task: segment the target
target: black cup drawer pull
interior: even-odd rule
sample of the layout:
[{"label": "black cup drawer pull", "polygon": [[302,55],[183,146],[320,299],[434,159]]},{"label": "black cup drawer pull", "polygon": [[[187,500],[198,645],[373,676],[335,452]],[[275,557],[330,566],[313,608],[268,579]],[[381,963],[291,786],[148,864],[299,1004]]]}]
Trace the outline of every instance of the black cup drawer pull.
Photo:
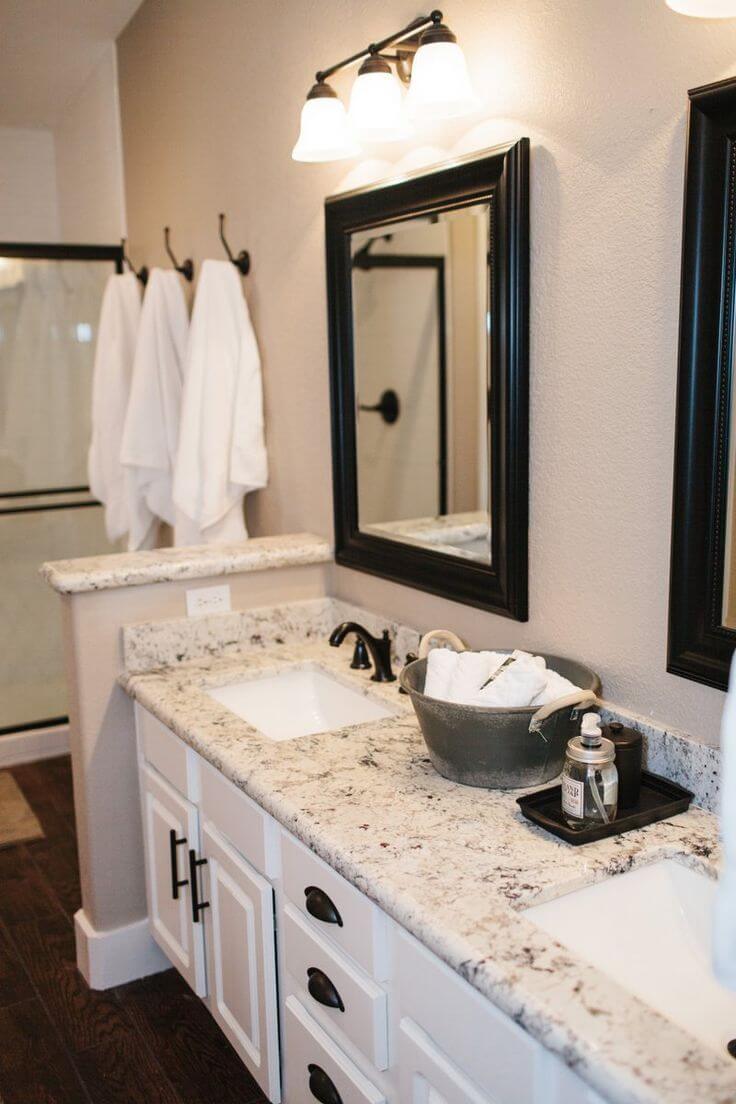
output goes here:
[{"label": "black cup drawer pull", "polygon": [[198,883],[197,868],[206,864],[208,860],[205,858],[197,860],[195,850],[189,849],[189,862],[191,893],[192,911],[192,919],[195,924],[200,922],[199,913],[210,906],[208,901],[200,901]]},{"label": "black cup drawer pull", "polygon": [[172,899],[179,900],[179,888],[188,885],[188,879],[178,879],[178,872],[177,848],[187,842],[186,837],[178,838],[174,829],[171,829],[169,833],[170,851],[171,885]]},{"label": "black cup drawer pull", "polygon": [[344,926],[339,912],[333,902],[325,892],[316,886],[310,886],[304,889],[306,901],[306,909],[315,918],[326,923],[336,924],[340,927]]},{"label": "black cup drawer pull", "polygon": [[327,1007],[336,1008],[341,1012],[345,1012],[345,1007],[341,997],[333,983],[325,973],[317,968],[311,967],[307,969],[308,981],[307,987],[310,994],[317,1002]]},{"label": "black cup drawer pull", "polygon": [[309,1088],[312,1095],[322,1104],[342,1104],[342,1099],[337,1089],[331,1079],[323,1069],[315,1064],[309,1064],[308,1068],[309,1074]]}]

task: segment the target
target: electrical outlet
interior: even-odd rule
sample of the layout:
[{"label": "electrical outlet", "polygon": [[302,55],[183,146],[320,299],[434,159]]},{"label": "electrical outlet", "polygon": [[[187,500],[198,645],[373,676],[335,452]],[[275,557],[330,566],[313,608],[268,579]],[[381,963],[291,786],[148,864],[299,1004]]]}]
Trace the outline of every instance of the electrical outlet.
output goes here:
[{"label": "electrical outlet", "polygon": [[198,616],[231,611],[231,602],[230,585],[221,585],[186,590],[186,607],[188,616]]}]

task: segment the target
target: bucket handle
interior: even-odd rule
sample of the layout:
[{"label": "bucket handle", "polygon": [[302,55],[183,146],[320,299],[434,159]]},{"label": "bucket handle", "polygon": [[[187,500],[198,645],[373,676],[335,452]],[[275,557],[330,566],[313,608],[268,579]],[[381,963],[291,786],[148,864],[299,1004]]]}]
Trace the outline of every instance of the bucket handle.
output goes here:
[{"label": "bucket handle", "polygon": [[552,715],[567,708],[578,710],[590,707],[597,707],[602,704],[596,694],[590,690],[577,690],[540,707],[531,718],[529,725],[529,734],[539,734],[546,744],[547,740],[542,727],[543,723]]},{"label": "bucket handle", "polygon": [[443,629],[435,629],[424,634],[419,644],[418,655],[419,660],[427,657],[432,643],[436,643],[441,646],[448,644],[453,649],[458,652],[467,651],[467,647],[460,637],[451,631]]}]

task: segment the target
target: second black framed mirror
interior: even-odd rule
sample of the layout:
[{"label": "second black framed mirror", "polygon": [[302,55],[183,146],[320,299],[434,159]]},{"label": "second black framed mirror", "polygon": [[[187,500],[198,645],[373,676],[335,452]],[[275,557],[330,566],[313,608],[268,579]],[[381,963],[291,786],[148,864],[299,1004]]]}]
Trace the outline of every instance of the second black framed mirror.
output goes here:
[{"label": "second black framed mirror", "polygon": [[333,483],[337,563],[520,620],[527,620],[529,197],[529,140],[525,139],[398,181],[328,198],[325,206],[332,415]]}]

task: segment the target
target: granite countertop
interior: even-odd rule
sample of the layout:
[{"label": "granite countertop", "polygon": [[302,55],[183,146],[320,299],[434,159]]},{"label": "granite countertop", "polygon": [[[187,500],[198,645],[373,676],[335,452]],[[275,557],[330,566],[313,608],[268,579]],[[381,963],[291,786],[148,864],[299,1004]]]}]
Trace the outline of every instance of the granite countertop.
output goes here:
[{"label": "granite countertop", "polygon": [[172,581],[257,571],[288,566],[328,562],[332,559],[331,547],[325,539],[308,533],[299,533],[252,539],[235,544],[204,545],[180,548],[169,548],[48,562],[41,565],[41,574],[55,590],[61,593],[77,593]]},{"label": "granite countertop", "polygon": [[[323,643],[286,643],[120,677],[125,689],[320,856],[603,1095],[616,1104],[732,1104],[736,1099],[736,1071],[731,1060],[715,1053],[567,950],[526,918],[519,910],[650,861],[672,856],[715,877],[717,858],[717,818],[696,807],[671,820],[580,848],[571,847],[526,822],[519,813],[515,793],[466,788],[443,779],[432,769],[408,699],[398,694],[398,684],[377,685],[363,672],[349,670],[350,647],[335,650]],[[271,742],[205,694],[204,688],[297,665],[316,664],[395,707],[394,718],[280,743]]]}]

